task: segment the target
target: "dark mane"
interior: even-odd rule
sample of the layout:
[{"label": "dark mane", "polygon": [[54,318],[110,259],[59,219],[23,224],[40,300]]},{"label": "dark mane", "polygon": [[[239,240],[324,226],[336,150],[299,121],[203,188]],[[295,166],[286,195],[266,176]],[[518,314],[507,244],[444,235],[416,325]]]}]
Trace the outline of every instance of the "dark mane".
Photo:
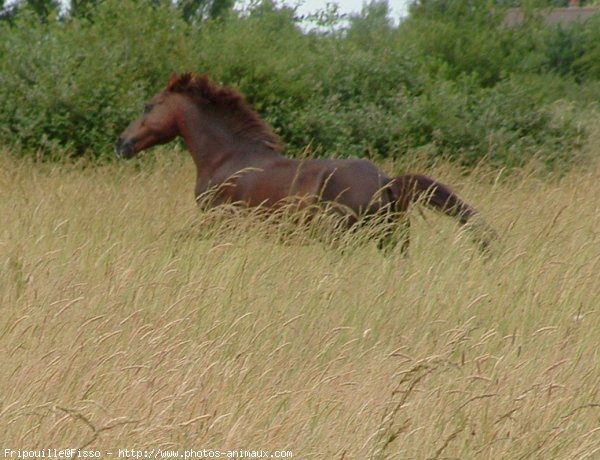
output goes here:
[{"label": "dark mane", "polygon": [[281,140],[250,106],[243,95],[234,88],[226,86],[220,87],[213,83],[206,74],[196,74],[187,72],[179,75],[173,75],[167,84],[167,90],[188,95],[199,104],[211,104],[220,111],[234,133],[247,140],[261,142],[276,151],[283,151],[283,144]]}]

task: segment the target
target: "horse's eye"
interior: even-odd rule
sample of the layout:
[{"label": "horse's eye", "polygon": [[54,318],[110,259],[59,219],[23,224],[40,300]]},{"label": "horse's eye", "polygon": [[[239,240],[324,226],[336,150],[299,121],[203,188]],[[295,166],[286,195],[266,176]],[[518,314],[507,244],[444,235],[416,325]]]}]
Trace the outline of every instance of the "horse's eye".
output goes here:
[{"label": "horse's eye", "polygon": [[153,108],[153,104],[146,104],[143,110],[144,114],[148,114],[152,109]]}]

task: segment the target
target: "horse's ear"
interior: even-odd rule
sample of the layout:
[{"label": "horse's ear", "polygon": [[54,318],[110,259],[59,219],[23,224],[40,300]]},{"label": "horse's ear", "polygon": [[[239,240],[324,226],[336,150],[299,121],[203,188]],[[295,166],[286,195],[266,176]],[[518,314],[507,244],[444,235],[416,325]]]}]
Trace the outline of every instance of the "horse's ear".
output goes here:
[{"label": "horse's ear", "polygon": [[179,77],[178,76],[176,73],[172,73],[169,79],[167,86],[168,88],[172,88],[176,83],[177,82]]}]

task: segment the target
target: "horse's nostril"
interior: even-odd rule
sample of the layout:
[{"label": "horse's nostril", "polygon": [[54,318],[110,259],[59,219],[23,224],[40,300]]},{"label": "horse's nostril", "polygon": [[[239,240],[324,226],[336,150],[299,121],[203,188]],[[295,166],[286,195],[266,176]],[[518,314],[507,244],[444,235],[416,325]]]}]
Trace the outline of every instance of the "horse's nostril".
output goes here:
[{"label": "horse's nostril", "polygon": [[122,138],[120,137],[115,141],[114,146],[115,153],[117,157],[123,157],[123,148],[124,142]]},{"label": "horse's nostril", "polygon": [[126,159],[131,158],[134,154],[134,139],[127,139],[120,136],[115,142],[114,147],[115,153],[118,158]]}]

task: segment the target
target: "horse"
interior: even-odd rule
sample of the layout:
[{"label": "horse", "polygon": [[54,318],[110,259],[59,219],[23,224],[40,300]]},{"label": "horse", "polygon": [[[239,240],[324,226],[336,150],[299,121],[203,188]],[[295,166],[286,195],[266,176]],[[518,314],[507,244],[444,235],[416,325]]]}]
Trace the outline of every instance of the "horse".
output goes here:
[{"label": "horse", "polygon": [[[376,236],[378,247],[387,251],[394,248],[400,240],[402,253],[407,251],[409,243],[408,233],[410,224],[407,213],[411,205],[420,202],[458,220],[463,226],[479,214],[447,186],[423,174],[411,173],[392,178],[367,159],[297,159],[285,157],[282,153],[284,146],[281,140],[251,107],[244,96],[234,87],[217,85],[205,74],[186,73],[171,75],[165,89],[156,94],[144,107],[143,113],[126,128],[114,143],[117,157],[127,159],[152,146],[169,142],[178,136],[182,138],[194,161],[196,168],[195,196],[197,201],[213,189],[209,206],[234,203],[249,207],[277,208],[291,199],[296,199],[298,209],[314,207],[325,209],[342,219],[344,229],[350,229],[376,218],[383,218],[386,223],[397,222],[397,227],[384,226],[380,235]],[[482,237],[478,240],[482,248],[488,247],[490,238]]]}]

